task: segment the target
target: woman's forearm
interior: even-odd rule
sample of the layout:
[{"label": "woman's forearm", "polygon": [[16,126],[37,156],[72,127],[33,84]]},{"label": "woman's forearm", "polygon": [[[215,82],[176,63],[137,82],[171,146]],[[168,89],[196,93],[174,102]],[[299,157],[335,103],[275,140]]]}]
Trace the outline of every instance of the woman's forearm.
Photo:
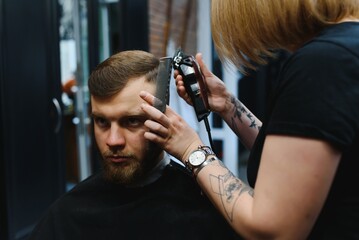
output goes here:
[{"label": "woman's forearm", "polygon": [[[210,165],[203,168],[197,177],[197,181],[204,192],[233,228],[244,237],[254,236],[246,232],[251,228],[242,223],[247,221],[243,219],[251,219],[251,206],[253,202],[253,196],[254,192],[252,188],[241,180],[237,178],[224,166],[222,162],[218,160],[219,161],[212,161]],[[239,221],[242,224],[238,224]]]},{"label": "woman's forearm", "polygon": [[251,149],[253,145],[259,131],[263,123],[253,115],[249,109],[242,103],[236,98],[231,94],[230,97],[226,104],[229,105],[225,108],[228,110],[219,113],[220,115],[227,124],[234,132],[240,139],[241,141],[247,149]]}]

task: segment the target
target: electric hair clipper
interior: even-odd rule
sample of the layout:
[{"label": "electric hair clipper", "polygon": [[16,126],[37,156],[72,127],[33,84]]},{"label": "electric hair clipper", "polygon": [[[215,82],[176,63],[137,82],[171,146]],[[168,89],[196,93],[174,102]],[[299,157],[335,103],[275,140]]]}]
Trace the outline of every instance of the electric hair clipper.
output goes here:
[{"label": "electric hair clipper", "polygon": [[208,116],[210,113],[208,101],[206,85],[202,73],[198,64],[193,56],[184,54],[181,49],[178,49],[175,54],[173,58],[173,62],[172,64],[174,69],[178,70],[180,75],[183,77],[184,85],[187,93],[191,98],[196,115],[199,122]]}]

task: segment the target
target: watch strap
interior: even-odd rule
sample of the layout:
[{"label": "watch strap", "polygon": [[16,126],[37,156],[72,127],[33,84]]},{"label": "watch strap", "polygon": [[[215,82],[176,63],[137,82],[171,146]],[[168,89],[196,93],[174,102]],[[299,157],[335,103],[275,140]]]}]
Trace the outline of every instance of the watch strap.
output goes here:
[{"label": "watch strap", "polygon": [[201,145],[197,148],[202,150],[205,151],[206,155],[215,155],[215,154],[212,149],[208,146],[203,146]]},{"label": "watch strap", "polygon": [[197,168],[193,171],[193,174],[196,179],[198,175],[198,174],[204,167],[208,165],[212,162],[216,160],[218,160],[218,158],[214,155],[212,156],[205,161]]}]

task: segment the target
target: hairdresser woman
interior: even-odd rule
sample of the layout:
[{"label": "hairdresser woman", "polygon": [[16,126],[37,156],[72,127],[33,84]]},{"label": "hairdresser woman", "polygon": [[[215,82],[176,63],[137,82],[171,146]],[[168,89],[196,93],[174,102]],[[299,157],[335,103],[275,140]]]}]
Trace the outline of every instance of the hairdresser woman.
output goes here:
[{"label": "hairdresser woman", "polygon": [[[163,114],[151,106],[154,102],[153,96],[143,92],[140,96],[149,103],[141,107],[153,120],[145,121],[149,130],[144,137],[157,143],[188,166],[192,170],[199,185],[213,203],[237,232],[247,239],[359,239],[359,41],[359,0],[212,0],[212,25],[213,39],[218,53],[222,60],[231,62],[241,69],[252,66],[247,59],[263,65],[274,49],[284,49],[293,53],[282,70],[268,106],[268,114],[262,122],[255,118],[239,100],[235,99],[221,81],[208,70],[198,53],[196,57],[204,74],[208,89],[210,108],[221,116],[251,151],[248,168],[249,186],[232,174],[213,154],[209,148],[201,147],[203,143],[195,132],[170,108]],[[176,76],[178,93],[189,102],[188,97],[185,93],[181,76]],[[204,153],[205,161],[200,158]]]}]

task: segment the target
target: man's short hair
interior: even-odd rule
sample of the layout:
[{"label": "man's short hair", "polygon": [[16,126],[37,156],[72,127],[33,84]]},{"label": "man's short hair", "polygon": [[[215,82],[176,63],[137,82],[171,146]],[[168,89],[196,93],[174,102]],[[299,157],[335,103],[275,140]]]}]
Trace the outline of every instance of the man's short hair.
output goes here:
[{"label": "man's short hair", "polygon": [[89,77],[88,84],[90,94],[97,97],[110,97],[119,92],[125,87],[128,81],[134,78],[138,78],[144,76],[148,82],[155,82],[157,76],[159,63],[159,59],[152,54],[141,50],[131,50],[127,51],[123,51],[113,55],[98,65]]}]

